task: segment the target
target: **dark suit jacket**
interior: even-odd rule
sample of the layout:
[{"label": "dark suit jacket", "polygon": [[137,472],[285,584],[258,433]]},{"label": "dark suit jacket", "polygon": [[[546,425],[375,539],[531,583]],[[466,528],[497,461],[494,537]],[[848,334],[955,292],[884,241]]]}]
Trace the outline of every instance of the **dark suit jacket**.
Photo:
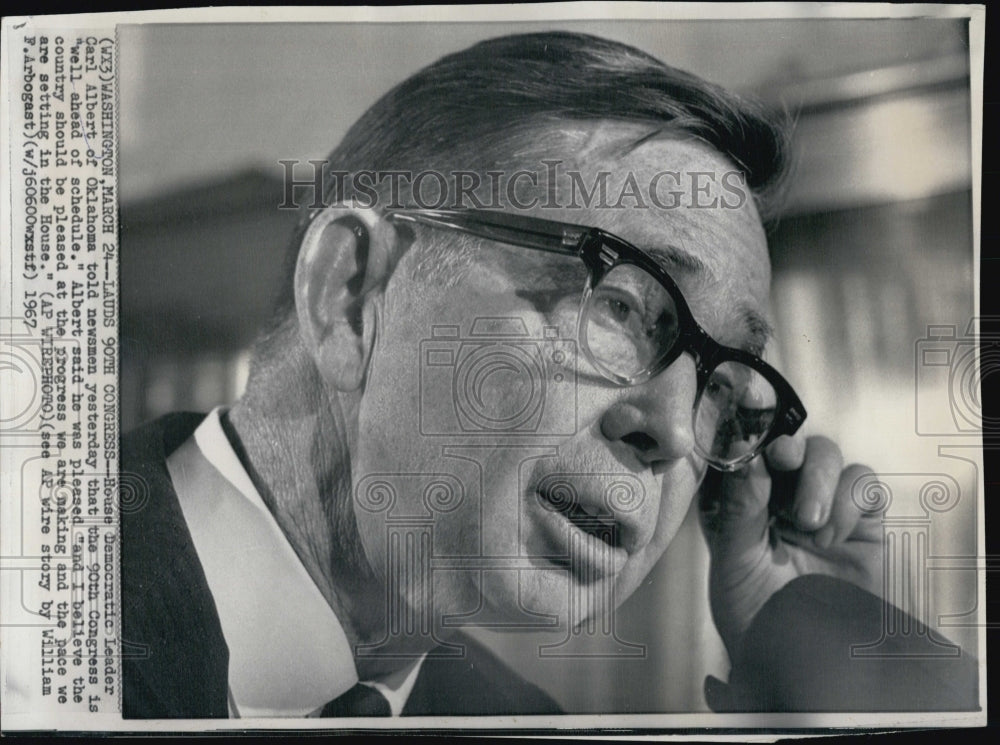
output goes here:
[{"label": "dark suit jacket", "polygon": [[[885,639],[878,656],[860,657],[851,648],[882,637],[883,602],[849,583],[816,575],[797,579],[771,598],[756,618],[734,660],[729,684],[705,684],[708,701],[716,711],[884,711],[977,709],[977,666],[968,656],[941,656],[942,647],[934,637],[913,635]],[[203,416],[174,413],[141,428],[122,439],[122,484],[136,490],[122,502],[123,714],[126,718],[190,718],[227,717],[228,652],[212,597],[166,469],[165,458],[193,433]],[[558,714],[554,700],[510,670],[485,648],[468,638],[464,659],[426,658],[403,713],[409,715]]]}]

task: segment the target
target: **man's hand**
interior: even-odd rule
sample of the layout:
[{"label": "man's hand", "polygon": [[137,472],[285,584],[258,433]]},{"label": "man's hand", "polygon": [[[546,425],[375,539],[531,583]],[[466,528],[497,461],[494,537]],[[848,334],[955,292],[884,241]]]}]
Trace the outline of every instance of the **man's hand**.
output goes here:
[{"label": "man's hand", "polygon": [[852,487],[872,471],[858,464],[845,468],[839,446],[824,437],[782,437],[770,445],[764,453],[738,472],[724,474],[710,469],[700,492],[701,522],[711,550],[710,599],[714,621],[731,655],[758,611],[775,592],[800,575],[820,573],[848,580],[876,594],[881,594],[882,525],[879,516],[863,512],[852,498]]}]

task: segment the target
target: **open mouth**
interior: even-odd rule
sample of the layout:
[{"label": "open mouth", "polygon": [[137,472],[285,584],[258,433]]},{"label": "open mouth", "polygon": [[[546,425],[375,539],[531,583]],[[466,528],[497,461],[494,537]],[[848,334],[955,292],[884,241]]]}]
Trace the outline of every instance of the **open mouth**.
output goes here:
[{"label": "open mouth", "polygon": [[579,530],[601,541],[612,548],[624,548],[623,532],[622,526],[614,515],[605,508],[596,506],[583,506],[576,500],[561,499],[561,493],[544,490],[539,493],[543,506],[550,511],[558,513]]}]

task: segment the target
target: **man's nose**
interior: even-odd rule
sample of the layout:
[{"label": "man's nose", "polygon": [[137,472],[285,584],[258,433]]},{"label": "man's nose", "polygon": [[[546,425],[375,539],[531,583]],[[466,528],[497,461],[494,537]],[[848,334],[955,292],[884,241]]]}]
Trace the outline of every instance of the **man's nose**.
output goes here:
[{"label": "man's nose", "polygon": [[642,384],[625,389],[626,395],[616,401],[603,415],[601,421],[601,433],[611,441],[621,441],[631,449],[642,463],[651,466],[660,461],[674,461],[688,456],[694,448],[693,417],[694,400],[697,390],[696,367],[690,355],[683,354],[661,373]]}]

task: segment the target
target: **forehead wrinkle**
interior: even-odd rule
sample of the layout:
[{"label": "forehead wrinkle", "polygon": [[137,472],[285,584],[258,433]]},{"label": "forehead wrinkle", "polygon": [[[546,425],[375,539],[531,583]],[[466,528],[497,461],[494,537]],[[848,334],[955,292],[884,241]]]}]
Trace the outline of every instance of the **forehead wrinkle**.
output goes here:
[{"label": "forehead wrinkle", "polygon": [[595,168],[615,171],[619,160],[661,132],[663,128],[657,127],[651,131],[649,123],[633,122],[624,122],[612,120],[599,120],[586,123],[578,130],[585,137],[579,144],[569,163],[581,168],[588,164]]},{"label": "forehead wrinkle", "polygon": [[690,265],[692,276],[711,280],[718,283],[731,280],[734,267],[729,265],[735,259],[743,270],[755,275],[769,264],[765,240],[761,239],[761,246],[754,246],[755,233],[762,228],[732,211],[708,210],[682,209],[656,214],[657,228],[643,230],[645,240],[655,245],[661,237],[670,245],[681,250],[676,257],[679,267],[683,269]]},{"label": "forehead wrinkle", "polygon": [[626,141],[617,154],[623,157],[640,147],[647,142],[663,135],[665,131],[663,127],[657,127],[635,139]]}]

